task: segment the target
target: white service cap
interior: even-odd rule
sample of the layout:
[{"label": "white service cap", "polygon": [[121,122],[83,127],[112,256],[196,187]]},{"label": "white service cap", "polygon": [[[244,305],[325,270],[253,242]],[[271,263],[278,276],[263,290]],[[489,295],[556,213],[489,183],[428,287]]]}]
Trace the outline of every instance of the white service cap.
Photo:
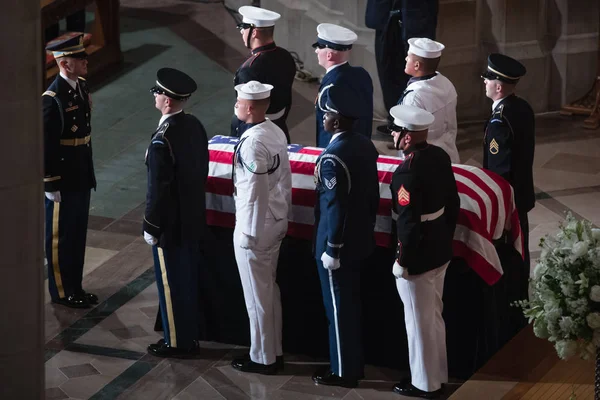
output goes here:
[{"label": "white service cap", "polygon": [[249,81],[248,83],[236,85],[235,88],[238,94],[238,98],[242,99],[253,100],[258,100],[265,99],[270,97],[270,93],[274,86],[267,84],[263,84],[257,81]]},{"label": "white service cap", "polygon": [[390,109],[390,114],[394,119],[394,125],[404,128],[410,131],[419,131],[427,129],[433,123],[435,119],[434,115],[429,112],[417,107],[405,105],[396,105]]},{"label": "white service cap", "polygon": [[246,23],[251,24],[256,27],[267,27],[274,26],[276,21],[280,19],[281,15],[275,12],[265,9],[257,7],[251,6],[243,6],[238,9],[238,11],[243,17],[242,23]]},{"label": "white service cap", "polygon": [[351,49],[352,45],[358,38],[356,33],[349,29],[338,25],[327,23],[322,23],[317,26],[317,36],[318,38],[317,42],[313,44],[313,47],[318,47],[319,45],[333,49],[342,51]]},{"label": "white service cap", "polygon": [[408,52],[420,57],[431,59],[440,57],[445,47],[444,45],[436,41],[432,40],[428,38],[411,38],[408,40],[409,46]]}]

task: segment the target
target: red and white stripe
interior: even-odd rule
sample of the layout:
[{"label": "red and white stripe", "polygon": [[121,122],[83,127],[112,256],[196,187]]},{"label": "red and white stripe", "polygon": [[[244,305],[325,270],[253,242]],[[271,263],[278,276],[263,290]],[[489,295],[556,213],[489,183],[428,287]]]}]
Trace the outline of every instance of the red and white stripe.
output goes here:
[{"label": "red and white stripe", "polygon": [[[454,164],[453,168],[461,202],[461,206],[454,241],[454,254],[463,258],[490,285],[495,283],[502,275],[502,268],[492,240],[499,239],[505,231],[509,231],[515,249],[522,254],[522,239],[517,211],[514,204],[513,192],[509,183],[494,173],[470,166]],[[313,235],[315,195],[314,170],[316,161],[323,149],[313,147],[302,147],[297,151],[289,152],[292,174],[292,209],[289,222],[288,236],[311,240]],[[232,196],[233,188],[231,178],[234,144],[209,143],[209,173],[206,189],[207,211],[207,221],[209,225],[233,228],[235,223],[235,204]],[[389,186],[394,171],[402,161],[397,157],[379,156],[378,165],[380,185],[380,203],[377,216],[375,231],[377,245],[387,247],[391,246],[391,193]]]}]

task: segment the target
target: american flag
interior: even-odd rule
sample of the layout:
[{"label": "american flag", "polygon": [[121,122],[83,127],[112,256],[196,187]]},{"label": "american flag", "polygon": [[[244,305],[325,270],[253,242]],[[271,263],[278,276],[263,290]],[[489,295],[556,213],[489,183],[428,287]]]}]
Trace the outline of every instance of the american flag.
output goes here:
[{"label": "american flag", "polygon": [[[501,238],[507,231],[515,249],[522,255],[522,237],[512,189],[508,182],[494,173],[472,166],[453,164],[453,168],[461,202],[461,207],[454,239],[454,254],[465,259],[469,265],[490,285],[496,283],[503,273],[500,261],[492,241]],[[235,206],[233,197],[232,168],[233,153],[237,138],[222,136],[214,136],[209,142],[209,172],[206,190],[207,221],[209,225],[232,228],[235,224]],[[323,149],[292,144],[288,146],[288,150],[292,173],[292,210],[289,222],[288,236],[298,238],[312,240],[313,236],[315,193],[314,173],[315,163]],[[380,200],[375,229],[377,246],[390,247],[392,239],[391,192],[389,188],[395,168],[403,161],[397,157],[379,156],[378,165],[380,188]]]}]

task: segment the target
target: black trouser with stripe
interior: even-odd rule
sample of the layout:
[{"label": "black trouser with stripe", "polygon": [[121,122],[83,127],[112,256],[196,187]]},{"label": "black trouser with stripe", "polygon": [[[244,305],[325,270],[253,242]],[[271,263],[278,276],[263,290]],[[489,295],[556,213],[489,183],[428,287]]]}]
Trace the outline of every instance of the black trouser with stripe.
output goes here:
[{"label": "black trouser with stripe", "polygon": [[51,299],[56,300],[82,292],[82,282],[90,201],[90,189],[83,191],[61,191],[61,202],[57,203],[45,198],[46,229],[45,242],[45,250],[48,268],[48,282]]},{"label": "black trouser with stripe", "polygon": [[161,316],[165,342],[172,347],[185,349],[190,348],[194,345],[194,341],[199,339],[199,311],[198,288],[198,271],[200,259],[199,244],[184,244],[180,245],[170,245],[166,247],[152,246],[155,264],[155,272],[158,291]]}]

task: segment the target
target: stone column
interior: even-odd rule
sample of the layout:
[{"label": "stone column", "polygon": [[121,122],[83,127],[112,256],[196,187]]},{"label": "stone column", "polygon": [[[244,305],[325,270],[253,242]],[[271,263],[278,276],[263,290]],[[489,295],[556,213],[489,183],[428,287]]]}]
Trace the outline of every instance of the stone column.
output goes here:
[{"label": "stone column", "polygon": [[597,1],[575,0],[547,0],[545,13],[548,21],[545,34],[546,47],[552,50],[548,65],[549,83],[549,108],[554,110],[559,109],[561,105],[574,101],[584,96],[596,80],[598,54],[597,56],[600,25],[599,20],[600,7]]},{"label": "stone column", "polygon": [[4,0],[0,14],[0,51],[3,61],[0,67],[0,77],[3,99],[0,115],[2,123],[2,142],[0,150],[0,313],[2,320],[0,327],[0,399],[44,399],[44,354],[43,275],[43,141],[41,130],[41,53],[40,0]]}]

